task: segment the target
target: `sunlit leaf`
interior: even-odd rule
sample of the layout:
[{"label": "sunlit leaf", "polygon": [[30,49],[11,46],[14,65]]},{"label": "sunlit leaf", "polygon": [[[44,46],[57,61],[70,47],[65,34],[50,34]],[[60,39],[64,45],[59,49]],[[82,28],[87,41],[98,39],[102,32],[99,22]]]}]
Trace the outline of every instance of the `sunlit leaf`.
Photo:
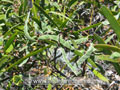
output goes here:
[{"label": "sunlit leaf", "polygon": [[95,44],[94,47],[100,49],[98,48],[105,49],[106,49],[117,52],[120,52],[120,48],[119,48],[116,46],[104,44]]},{"label": "sunlit leaf", "polygon": [[13,34],[6,43],[4,47],[4,52],[6,52],[6,51],[13,42],[15,40],[17,33],[17,32]]},{"label": "sunlit leaf", "polygon": [[35,41],[35,39],[29,35],[28,30],[29,30],[28,23],[30,15],[30,12],[28,12],[28,14],[27,18],[25,22],[24,31],[25,35],[28,40]]},{"label": "sunlit leaf", "polygon": [[91,44],[89,48],[83,56],[77,61],[77,65],[80,66],[80,64],[82,64],[85,60],[89,58],[93,51],[94,53],[95,49],[93,46],[93,44]]},{"label": "sunlit leaf", "polygon": [[96,70],[91,68],[88,64],[87,66],[90,68],[88,69],[91,69],[96,76],[100,79],[106,82],[109,82],[109,80]]},{"label": "sunlit leaf", "polygon": [[107,19],[109,21],[110,25],[113,29],[117,35],[117,36],[120,41],[120,25],[113,15],[110,10],[105,7],[107,6],[102,6],[102,8],[100,9],[103,14]]}]

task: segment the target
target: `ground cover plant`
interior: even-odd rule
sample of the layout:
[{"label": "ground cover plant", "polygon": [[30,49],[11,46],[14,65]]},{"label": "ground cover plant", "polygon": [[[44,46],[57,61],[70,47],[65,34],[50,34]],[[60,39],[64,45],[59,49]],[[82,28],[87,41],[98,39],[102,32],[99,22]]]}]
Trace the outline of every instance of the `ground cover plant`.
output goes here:
[{"label": "ground cover plant", "polygon": [[[56,90],[80,90],[84,89],[97,90],[116,90],[120,89],[119,87],[120,77],[119,78],[120,72],[120,21],[119,17],[120,17],[120,0],[0,0],[0,89],[11,90],[17,89],[20,90],[35,90],[39,89]],[[51,77],[53,81],[50,83],[45,84],[38,83],[35,84],[27,82],[30,79],[34,77],[39,79],[40,76],[45,77]],[[80,84],[64,84],[60,85],[53,82],[57,79],[65,79],[70,80],[76,77]],[[86,85],[82,82],[81,78],[85,78],[84,79]],[[87,83],[87,82],[90,78],[92,82]]]}]

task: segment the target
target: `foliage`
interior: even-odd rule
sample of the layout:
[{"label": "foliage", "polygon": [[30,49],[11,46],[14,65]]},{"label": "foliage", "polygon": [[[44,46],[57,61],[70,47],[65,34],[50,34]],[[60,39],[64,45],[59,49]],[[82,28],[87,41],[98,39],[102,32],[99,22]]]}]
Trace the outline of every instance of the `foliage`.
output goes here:
[{"label": "foliage", "polygon": [[[82,67],[84,66],[93,72],[95,76],[104,81],[109,82],[108,78],[104,76],[103,70],[99,67],[103,67],[98,64],[98,61],[104,60],[106,64],[107,63],[113,65],[117,73],[120,75],[119,65],[120,61],[120,47],[119,43],[120,37],[119,33],[120,25],[119,26],[120,21],[119,17],[120,15],[119,10],[119,5],[120,1],[118,0],[112,1],[114,0],[1,0],[0,11],[0,77],[1,83],[4,83],[7,77],[7,73],[9,75],[7,81],[10,80],[8,83],[8,86],[4,87],[5,89],[9,89],[13,83],[19,88],[23,89],[25,85],[21,85],[22,81],[22,77],[28,76],[27,73],[29,71],[33,68],[35,68],[36,64],[41,67],[46,66],[44,70],[44,74],[47,73],[47,75],[54,75],[60,77],[68,77],[63,73],[65,72],[69,73],[65,70],[68,68],[70,69],[73,75],[78,76],[83,75],[86,70]],[[51,90],[52,86],[53,85],[49,84],[47,90]],[[27,86],[33,90],[32,86]],[[71,54],[67,56],[70,52]],[[106,7],[110,5],[110,7]],[[108,34],[111,33],[113,34]]]}]

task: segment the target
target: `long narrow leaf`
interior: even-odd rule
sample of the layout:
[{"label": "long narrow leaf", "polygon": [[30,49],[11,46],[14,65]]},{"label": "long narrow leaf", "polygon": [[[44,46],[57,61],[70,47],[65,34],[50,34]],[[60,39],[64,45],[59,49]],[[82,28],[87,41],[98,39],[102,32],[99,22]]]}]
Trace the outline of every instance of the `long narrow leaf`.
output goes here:
[{"label": "long narrow leaf", "polygon": [[104,40],[99,36],[96,34],[94,34],[94,39],[98,41],[99,44],[105,44]]},{"label": "long narrow leaf", "polygon": [[78,70],[76,65],[73,66],[70,62],[66,57],[66,54],[63,48],[61,48],[63,57],[64,62],[65,62],[72,71],[73,72],[74,72],[76,76],[82,72],[80,70],[78,73],[77,69]]},{"label": "long narrow leaf", "polygon": [[52,85],[50,84],[48,84],[48,86],[47,90],[51,90],[52,89]]},{"label": "long narrow leaf", "polygon": [[72,0],[68,3],[68,7],[71,7],[74,3],[78,1],[79,0]]},{"label": "long narrow leaf", "polygon": [[89,58],[93,51],[94,53],[95,49],[93,46],[93,44],[91,44],[91,45],[84,55],[77,61],[77,65],[80,66],[80,64],[82,64],[85,60]]},{"label": "long narrow leaf", "polygon": [[106,82],[109,82],[109,80],[100,73],[94,69],[93,69],[88,65],[86,65],[90,68],[88,69],[91,69],[96,76],[102,80]]},{"label": "long narrow leaf", "polygon": [[29,35],[28,31],[29,27],[28,29],[28,23],[30,15],[30,12],[28,12],[28,14],[27,18],[25,22],[24,31],[25,35],[28,40],[35,41],[35,39]]},{"label": "long narrow leaf", "polygon": [[51,45],[47,46],[35,51],[33,51],[22,58],[18,60],[7,68],[6,71],[10,70],[11,69],[17,65],[23,62],[23,61],[31,56],[37,55],[36,54],[41,52],[46,49],[50,47],[50,46]]},{"label": "long narrow leaf", "polygon": [[8,37],[11,31],[12,30],[16,28],[20,25],[22,24],[20,23],[17,24],[12,27],[4,34],[4,39],[7,35]]},{"label": "long narrow leaf", "polygon": [[105,7],[107,6],[102,6],[102,8],[100,10],[107,19],[109,21],[110,25],[113,29],[117,35],[117,36],[120,41],[120,25],[113,15],[110,10]]},{"label": "long narrow leaf", "polygon": [[47,17],[53,24],[59,28],[58,26],[53,20],[44,10],[41,6],[38,6],[38,5],[34,3],[35,6]]},{"label": "long narrow leaf", "polygon": [[[105,44],[104,40],[99,36],[96,34],[94,34],[94,39],[98,41],[99,44]],[[111,54],[110,50],[104,49],[103,48],[103,52],[106,54]]]},{"label": "long narrow leaf", "polygon": [[0,59],[0,67],[6,62],[7,62],[10,57],[6,55],[1,58]]},{"label": "long narrow leaf", "polygon": [[67,19],[71,22],[73,23],[73,22],[70,18],[65,16],[64,14],[52,11],[50,13],[60,16],[61,16]]},{"label": "long narrow leaf", "polygon": [[[64,38],[57,36],[59,35],[43,35],[39,37],[38,40],[50,40],[48,39],[53,40],[59,43],[60,43],[64,46],[72,50],[75,48],[71,45],[73,43],[69,40],[67,41],[63,39]],[[73,41],[77,44],[80,44],[86,42],[88,39],[88,37],[83,37],[81,38]]]},{"label": "long narrow leaf", "polygon": [[104,60],[116,63],[120,62],[120,59],[113,59],[109,56],[111,55],[100,55],[96,57],[100,60]]},{"label": "long narrow leaf", "polygon": [[117,52],[120,52],[120,48],[117,47],[112,45],[102,44],[95,44],[94,47],[97,48],[106,49]]},{"label": "long narrow leaf", "polygon": [[10,38],[5,45],[4,49],[4,53],[6,51],[13,42],[14,41],[17,34],[17,32],[13,34]]},{"label": "long narrow leaf", "polygon": [[101,22],[96,24],[90,25],[90,26],[77,31],[72,32],[74,33],[78,33],[82,31],[88,30],[98,26],[102,23]]}]

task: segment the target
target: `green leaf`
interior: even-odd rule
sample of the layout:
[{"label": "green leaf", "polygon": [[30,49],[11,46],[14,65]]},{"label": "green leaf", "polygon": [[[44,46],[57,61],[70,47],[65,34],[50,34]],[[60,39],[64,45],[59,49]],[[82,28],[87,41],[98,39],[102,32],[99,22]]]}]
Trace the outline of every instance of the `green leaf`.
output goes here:
[{"label": "green leaf", "polygon": [[9,7],[5,14],[5,19],[7,22],[7,18],[8,19],[12,9],[10,8]]},{"label": "green leaf", "polygon": [[104,60],[116,63],[120,62],[120,60],[118,59],[112,59],[110,55],[100,55],[96,57],[100,60]]},{"label": "green leaf", "polygon": [[69,37],[75,49],[79,48],[78,47],[77,43],[70,37]]},{"label": "green leaf", "polygon": [[35,41],[35,39],[29,35],[28,30],[29,29],[28,24],[29,19],[30,15],[30,12],[28,12],[28,14],[27,18],[25,22],[24,31],[25,35],[28,40]]},{"label": "green leaf", "polygon": [[4,47],[4,52],[6,52],[6,51],[13,42],[14,41],[17,34],[17,33],[18,32],[14,33],[6,43]]},{"label": "green leaf", "polygon": [[82,72],[80,70],[78,73],[77,69],[78,71],[76,64],[74,64],[74,67],[66,57],[67,56],[63,48],[61,48],[62,53],[64,62],[66,63],[68,67],[72,70],[72,73],[73,71],[76,76]]},{"label": "green leaf", "polygon": [[23,8],[23,4],[22,2],[19,8],[19,16],[21,16],[23,11],[22,12]]},{"label": "green leaf", "polygon": [[87,61],[94,67],[97,68],[99,67],[95,64],[95,62],[89,58],[88,59]]},{"label": "green leaf", "polygon": [[79,0],[72,0],[68,3],[68,7],[71,7],[74,3],[78,1]]},{"label": "green leaf", "polygon": [[38,5],[34,3],[34,4],[38,9],[39,10],[50,20],[53,24],[59,28],[58,26],[53,20],[44,10],[41,6],[38,6]]},{"label": "green leaf", "polygon": [[[34,1],[35,0],[31,0],[33,1],[32,4],[33,4],[32,11],[34,15],[35,18],[38,18],[38,14],[37,16],[38,10],[34,4],[33,5]],[[37,0],[36,1],[34,2],[38,4],[36,5],[39,5],[39,2],[41,1]],[[44,0],[42,0],[42,1],[43,1]]]},{"label": "green leaf", "polygon": [[[72,44],[71,40],[69,40],[67,41],[62,38],[62,36],[59,37],[58,35],[43,35],[39,37],[38,40],[50,40],[48,39],[53,40],[59,43],[60,43],[64,46],[72,50],[75,48],[70,44]],[[86,42],[88,39],[88,37],[82,37],[79,39],[73,41],[77,44],[80,44]]]},{"label": "green leaf", "polygon": [[72,45],[71,47],[71,42],[67,41],[66,41],[61,37],[60,37],[57,35],[44,35],[40,36],[38,40],[43,40],[48,39],[53,40],[60,43],[64,46],[70,49],[73,49]]},{"label": "green leaf", "polygon": [[117,52],[120,52],[120,48],[117,47],[112,45],[102,44],[95,44],[94,47],[97,48],[106,49]]},{"label": "green leaf", "polygon": [[11,0],[1,0],[0,3],[7,3],[14,4]]},{"label": "green leaf", "polygon": [[116,52],[113,52],[110,57],[113,59],[120,58],[120,53]]},{"label": "green leaf", "polygon": [[38,23],[37,24],[40,28],[41,29],[42,29],[41,22],[38,18],[34,18],[33,16],[32,20],[36,22],[34,23]]},{"label": "green leaf", "polygon": [[92,42],[89,48],[83,56],[77,61],[77,65],[80,66],[85,60],[89,58],[93,51],[94,53],[95,49],[95,47],[94,49]]},{"label": "green leaf", "polygon": [[1,72],[5,71],[5,66],[8,65],[9,61],[12,60],[12,56],[7,55],[3,55],[0,59],[0,73],[3,74]]},{"label": "green leaf", "polygon": [[22,76],[20,75],[17,75],[13,76],[12,80],[14,84],[18,86],[21,85],[23,80],[22,81]]},{"label": "green leaf", "polygon": [[[73,57],[70,61],[70,63],[76,60],[77,56],[77,55]],[[61,71],[65,69],[67,66],[67,64],[66,64],[62,67]]]},{"label": "green leaf", "polygon": [[11,44],[7,50],[6,49],[6,53],[10,53],[14,48],[12,44]]},{"label": "green leaf", "polygon": [[119,63],[112,63],[115,69],[120,76],[120,67]]},{"label": "green leaf", "polygon": [[50,84],[48,84],[48,86],[47,90],[51,90],[52,89],[52,85]]},{"label": "green leaf", "polygon": [[111,27],[112,27],[116,34],[119,40],[120,40],[120,25],[113,15],[110,10],[105,7],[107,6],[102,6],[102,8],[100,10],[105,17],[106,17],[109,22]]},{"label": "green leaf", "polygon": [[109,82],[109,80],[96,70],[91,67],[87,64],[87,65],[89,68],[90,69],[91,69],[96,76],[100,79],[106,82]]},{"label": "green leaf", "polygon": [[28,3],[28,0],[23,0],[23,11],[25,12],[28,8],[27,9],[28,4],[27,6]]},{"label": "green leaf", "polygon": [[[89,58],[87,60],[93,67],[98,68],[98,67],[95,63],[94,61]],[[79,57],[83,56],[83,53],[77,50],[75,50],[74,53],[79,56],[81,56]]]},{"label": "green leaf", "polygon": [[0,46],[3,45],[3,37],[0,37]]},{"label": "green leaf", "polygon": [[1,58],[0,59],[0,67],[5,63],[7,62],[10,57],[10,56],[5,55]]},{"label": "green leaf", "polygon": [[99,44],[105,44],[104,40],[99,36],[96,34],[94,34],[94,39],[98,41]]},{"label": "green leaf", "polygon": [[73,23],[73,22],[70,18],[65,16],[64,14],[52,11],[50,13],[60,16],[61,16]]},{"label": "green leaf", "polygon": [[10,31],[16,28],[20,25],[22,24],[20,23],[17,24],[13,26],[4,34],[4,39],[6,36],[10,36],[8,35],[12,32]]},{"label": "green leaf", "polygon": [[74,40],[76,44],[79,44],[77,45],[84,43],[88,41],[88,37],[80,37],[80,39],[78,39]]},{"label": "green leaf", "polygon": [[101,23],[94,24],[82,29],[77,31],[72,32],[74,33],[78,33],[82,31],[88,30],[98,26],[102,23],[100,22]]},{"label": "green leaf", "polygon": [[[64,28],[67,24],[67,22],[70,20],[66,19],[61,25],[60,28]],[[70,18],[72,20],[73,19],[73,15],[77,13],[77,11],[76,9],[73,13],[69,13],[71,14],[67,17]]]},{"label": "green leaf", "polygon": [[[105,50],[106,48],[107,54],[109,54],[112,53],[109,51],[120,52],[120,48],[117,47],[112,45],[102,44],[97,44],[95,45],[94,46],[94,47],[100,49],[98,48]],[[118,63],[112,63],[115,69],[120,76],[120,68],[119,70],[120,66]],[[110,53],[109,53],[109,52],[110,52]]]},{"label": "green leaf", "polygon": [[[94,34],[94,39],[98,41],[99,44],[105,44],[104,40],[99,36],[96,34]],[[103,50],[104,54],[110,54],[111,53],[110,50],[104,49]]]},{"label": "green leaf", "polygon": [[5,17],[5,15],[3,14],[1,15],[0,16],[0,20],[4,19]]},{"label": "green leaf", "polygon": [[35,51],[33,51],[22,58],[21,58],[11,65],[5,70],[7,71],[11,69],[17,65],[21,63],[25,60],[31,56],[33,56],[37,54],[38,53],[42,52],[46,49],[50,47],[52,45],[48,45],[50,46],[47,46]]},{"label": "green leaf", "polygon": [[116,35],[114,34],[110,36],[105,40],[106,45],[108,42],[110,42],[110,40]]},{"label": "green leaf", "polygon": [[75,48],[70,44],[72,44],[71,41],[67,41],[62,38],[62,36],[60,36],[58,40],[59,42],[60,43],[64,46],[72,50]]},{"label": "green leaf", "polygon": [[43,35],[39,37],[39,40],[43,40],[48,39],[58,41],[59,36],[57,35]]}]

